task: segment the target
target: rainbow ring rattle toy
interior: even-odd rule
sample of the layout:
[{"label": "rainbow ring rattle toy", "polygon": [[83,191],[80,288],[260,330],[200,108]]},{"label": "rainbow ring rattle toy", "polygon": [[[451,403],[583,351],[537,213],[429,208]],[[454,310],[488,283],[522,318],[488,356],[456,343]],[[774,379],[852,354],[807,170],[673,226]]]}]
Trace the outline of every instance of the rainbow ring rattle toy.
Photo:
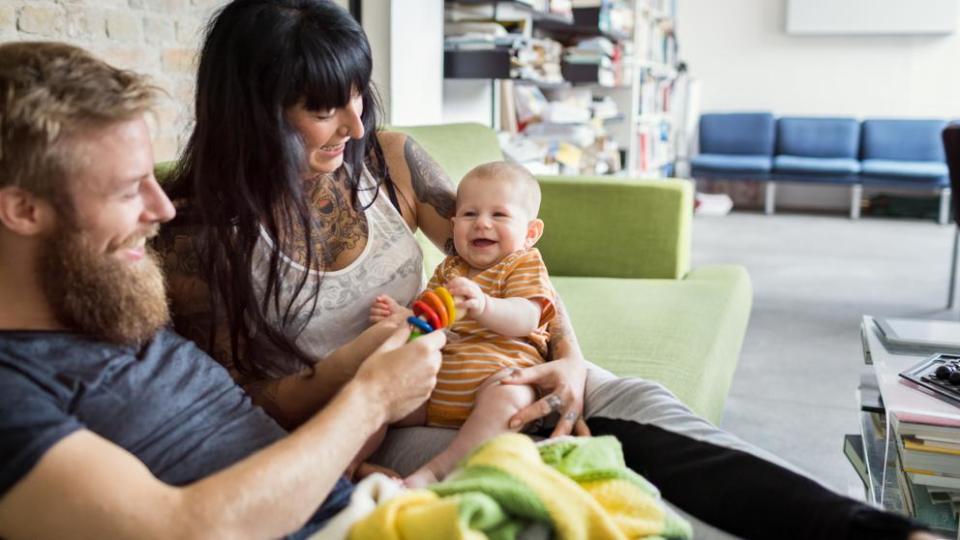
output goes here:
[{"label": "rainbow ring rattle toy", "polygon": [[408,317],[407,322],[414,327],[410,336],[411,340],[433,331],[451,326],[456,321],[456,311],[453,297],[445,287],[438,287],[432,291],[426,291],[412,305],[413,316]]}]

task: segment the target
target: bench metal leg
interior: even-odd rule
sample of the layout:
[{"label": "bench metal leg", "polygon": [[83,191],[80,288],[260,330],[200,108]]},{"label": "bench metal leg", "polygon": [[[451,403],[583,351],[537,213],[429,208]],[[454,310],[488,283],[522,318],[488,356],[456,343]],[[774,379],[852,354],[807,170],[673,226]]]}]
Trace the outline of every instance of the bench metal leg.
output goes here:
[{"label": "bench metal leg", "polygon": [[776,186],[774,182],[770,181],[765,183],[765,189],[764,212],[766,215],[770,215],[774,214],[775,208],[775,198]]},{"label": "bench metal leg", "polygon": [[958,243],[960,243],[960,225],[955,228],[953,247],[951,259],[951,267],[949,280],[947,304],[947,309],[952,309],[954,304],[956,278],[958,249]]},{"label": "bench metal leg", "polygon": [[851,186],[850,216],[851,219],[857,219],[861,216],[862,184],[855,184]]},{"label": "bench metal leg", "polygon": [[940,201],[938,221],[940,225],[948,225],[949,219],[951,196],[951,188],[942,188],[940,191]]}]

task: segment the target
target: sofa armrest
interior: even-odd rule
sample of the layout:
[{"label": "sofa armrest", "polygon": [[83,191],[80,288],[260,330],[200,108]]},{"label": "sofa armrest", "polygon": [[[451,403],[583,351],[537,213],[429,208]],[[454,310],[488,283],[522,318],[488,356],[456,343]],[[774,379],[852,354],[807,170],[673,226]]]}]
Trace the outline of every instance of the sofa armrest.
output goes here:
[{"label": "sofa armrest", "polygon": [[591,176],[544,176],[538,178],[543,194],[540,216],[546,224],[544,234],[538,246],[552,275],[563,276],[678,279],[684,276],[689,269],[690,234],[693,194],[692,182],[677,179],[645,180]]}]

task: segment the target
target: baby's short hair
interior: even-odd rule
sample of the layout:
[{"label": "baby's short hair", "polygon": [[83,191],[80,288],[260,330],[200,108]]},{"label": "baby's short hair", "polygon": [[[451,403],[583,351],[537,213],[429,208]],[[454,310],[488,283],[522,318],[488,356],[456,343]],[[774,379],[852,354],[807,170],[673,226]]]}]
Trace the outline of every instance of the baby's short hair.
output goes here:
[{"label": "baby's short hair", "polygon": [[504,161],[495,161],[482,164],[473,168],[464,176],[464,180],[471,177],[508,180],[519,189],[523,190],[522,199],[525,208],[530,214],[531,219],[537,217],[541,202],[541,193],[539,184],[535,177],[523,166],[515,163]]}]

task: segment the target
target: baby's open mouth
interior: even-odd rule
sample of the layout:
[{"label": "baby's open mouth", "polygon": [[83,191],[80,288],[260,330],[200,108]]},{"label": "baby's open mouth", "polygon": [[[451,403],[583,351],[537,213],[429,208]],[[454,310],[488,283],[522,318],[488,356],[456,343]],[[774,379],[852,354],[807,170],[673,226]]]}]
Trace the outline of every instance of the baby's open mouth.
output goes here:
[{"label": "baby's open mouth", "polygon": [[496,241],[488,239],[476,239],[471,241],[471,245],[475,247],[482,248],[488,247],[496,244]]}]

